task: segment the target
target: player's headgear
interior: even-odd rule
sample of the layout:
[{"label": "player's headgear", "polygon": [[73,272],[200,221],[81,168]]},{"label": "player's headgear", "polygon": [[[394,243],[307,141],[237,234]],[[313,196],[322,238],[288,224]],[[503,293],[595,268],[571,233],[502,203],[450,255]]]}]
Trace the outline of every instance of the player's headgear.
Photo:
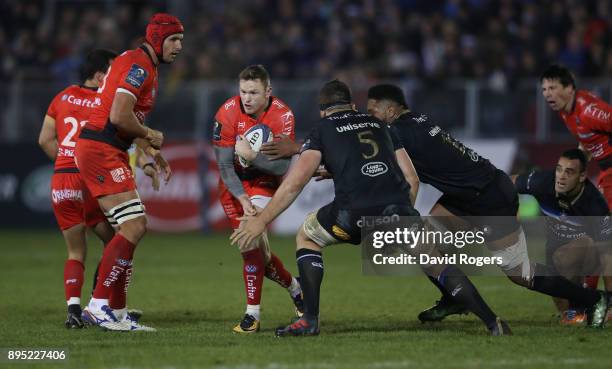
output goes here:
[{"label": "player's headgear", "polygon": [[570,85],[574,88],[576,88],[575,79],[571,71],[567,67],[557,64],[551,65],[544,71],[540,77],[540,82],[542,82],[546,79],[551,80],[559,80],[562,86],[566,87]]},{"label": "player's headgear", "polygon": [[352,99],[351,92],[348,86],[343,82],[336,79],[328,82],[323,86],[319,93],[319,98],[320,110],[323,111],[332,107],[340,105],[346,105],[352,103]]},{"label": "player's headgear", "polygon": [[178,18],[170,14],[164,13],[155,13],[150,19],[149,23],[146,28],[146,32],[145,39],[153,48],[160,61],[163,62],[163,44],[166,38],[173,34],[184,33],[184,29],[182,24]]},{"label": "player's headgear", "polygon": [[389,84],[380,84],[370,88],[368,91],[368,99],[381,100],[388,100],[394,102],[403,107],[408,108],[405,99],[404,94],[401,88],[395,85]]}]

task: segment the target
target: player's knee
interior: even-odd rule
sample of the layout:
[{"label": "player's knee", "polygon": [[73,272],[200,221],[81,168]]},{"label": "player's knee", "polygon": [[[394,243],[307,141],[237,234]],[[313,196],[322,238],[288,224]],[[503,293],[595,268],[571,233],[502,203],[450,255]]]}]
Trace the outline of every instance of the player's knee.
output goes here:
[{"label": "player's knee", "polygon": [[130,241],[134,242],[138,242],[145,235],[147,228],[147,222],[146,217],[142,216],[137,218],[134,218],[121,224],[121,231]]}]

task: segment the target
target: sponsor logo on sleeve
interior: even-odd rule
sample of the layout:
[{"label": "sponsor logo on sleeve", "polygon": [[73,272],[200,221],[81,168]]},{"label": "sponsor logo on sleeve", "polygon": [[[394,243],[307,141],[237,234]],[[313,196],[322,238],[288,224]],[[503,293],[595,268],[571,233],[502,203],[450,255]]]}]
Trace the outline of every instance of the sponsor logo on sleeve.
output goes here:
[{"label": "sponsor logo on sleeve", "polygon": [[146,79],[148,74],[146,70],[137,64],[133,64],[130,69],[126,77],[125,82],[126,82],[136,88],[140,88]]}]

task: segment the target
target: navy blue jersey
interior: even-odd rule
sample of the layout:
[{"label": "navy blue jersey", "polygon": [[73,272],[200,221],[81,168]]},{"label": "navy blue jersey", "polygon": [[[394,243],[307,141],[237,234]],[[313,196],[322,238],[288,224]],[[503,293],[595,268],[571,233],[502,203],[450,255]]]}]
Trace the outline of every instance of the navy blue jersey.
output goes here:
[{"label": "navy blue jersey", "polygon": [[562,195],[558,195],[555,191],[555,170],[539,171],[534,170],[530,173],[518,176],[515,183],[518,193],[533,195],[538,202],[542,213],[547,216],[547,239],[556,243],[565,243],[583,236],[587,235],[596,241],[602,241],[609,240],[612,229],[610,222],[607,202],[598,190],[590,181],[586,180],[582,190],[574,199],[569,199]]},{"label": "navy blue jersey", "polygon": [[368,114],[351,111],[338,112],[321,119],[314,127],[305,141],[302,150],[316,150],[322,153],[322,163],[332,176],[335,188],[335,201],[342,209],[360,209],[391,204],[410,204],[409,194],[410,186],[406,181],[396,160],[395,151],[401,149],[401,145],[391,132],[386,124]]},{"label": "navy blue jersey", "polygon": [[392,130],[397,134],[401,143],[407,151],[414,165],[421,182],[427,183],[435,187],[447,196],[457,200],[464,200],[473,199],[495,178],[496,168],[488,160],[464,145],[434,123],[425,115],[408,112],[403,114],[391,124]]}]

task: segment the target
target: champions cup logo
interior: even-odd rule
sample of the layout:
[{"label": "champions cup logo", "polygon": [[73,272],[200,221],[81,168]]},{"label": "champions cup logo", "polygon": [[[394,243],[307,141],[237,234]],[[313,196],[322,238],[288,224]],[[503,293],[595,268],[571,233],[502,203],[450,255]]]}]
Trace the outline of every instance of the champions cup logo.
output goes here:
[{"label": "champions cup logo", "polygon": [[224,105],[225,110],[229,110],[231,107],[235,106],[235,100],[232,99],[232,100]]}]

